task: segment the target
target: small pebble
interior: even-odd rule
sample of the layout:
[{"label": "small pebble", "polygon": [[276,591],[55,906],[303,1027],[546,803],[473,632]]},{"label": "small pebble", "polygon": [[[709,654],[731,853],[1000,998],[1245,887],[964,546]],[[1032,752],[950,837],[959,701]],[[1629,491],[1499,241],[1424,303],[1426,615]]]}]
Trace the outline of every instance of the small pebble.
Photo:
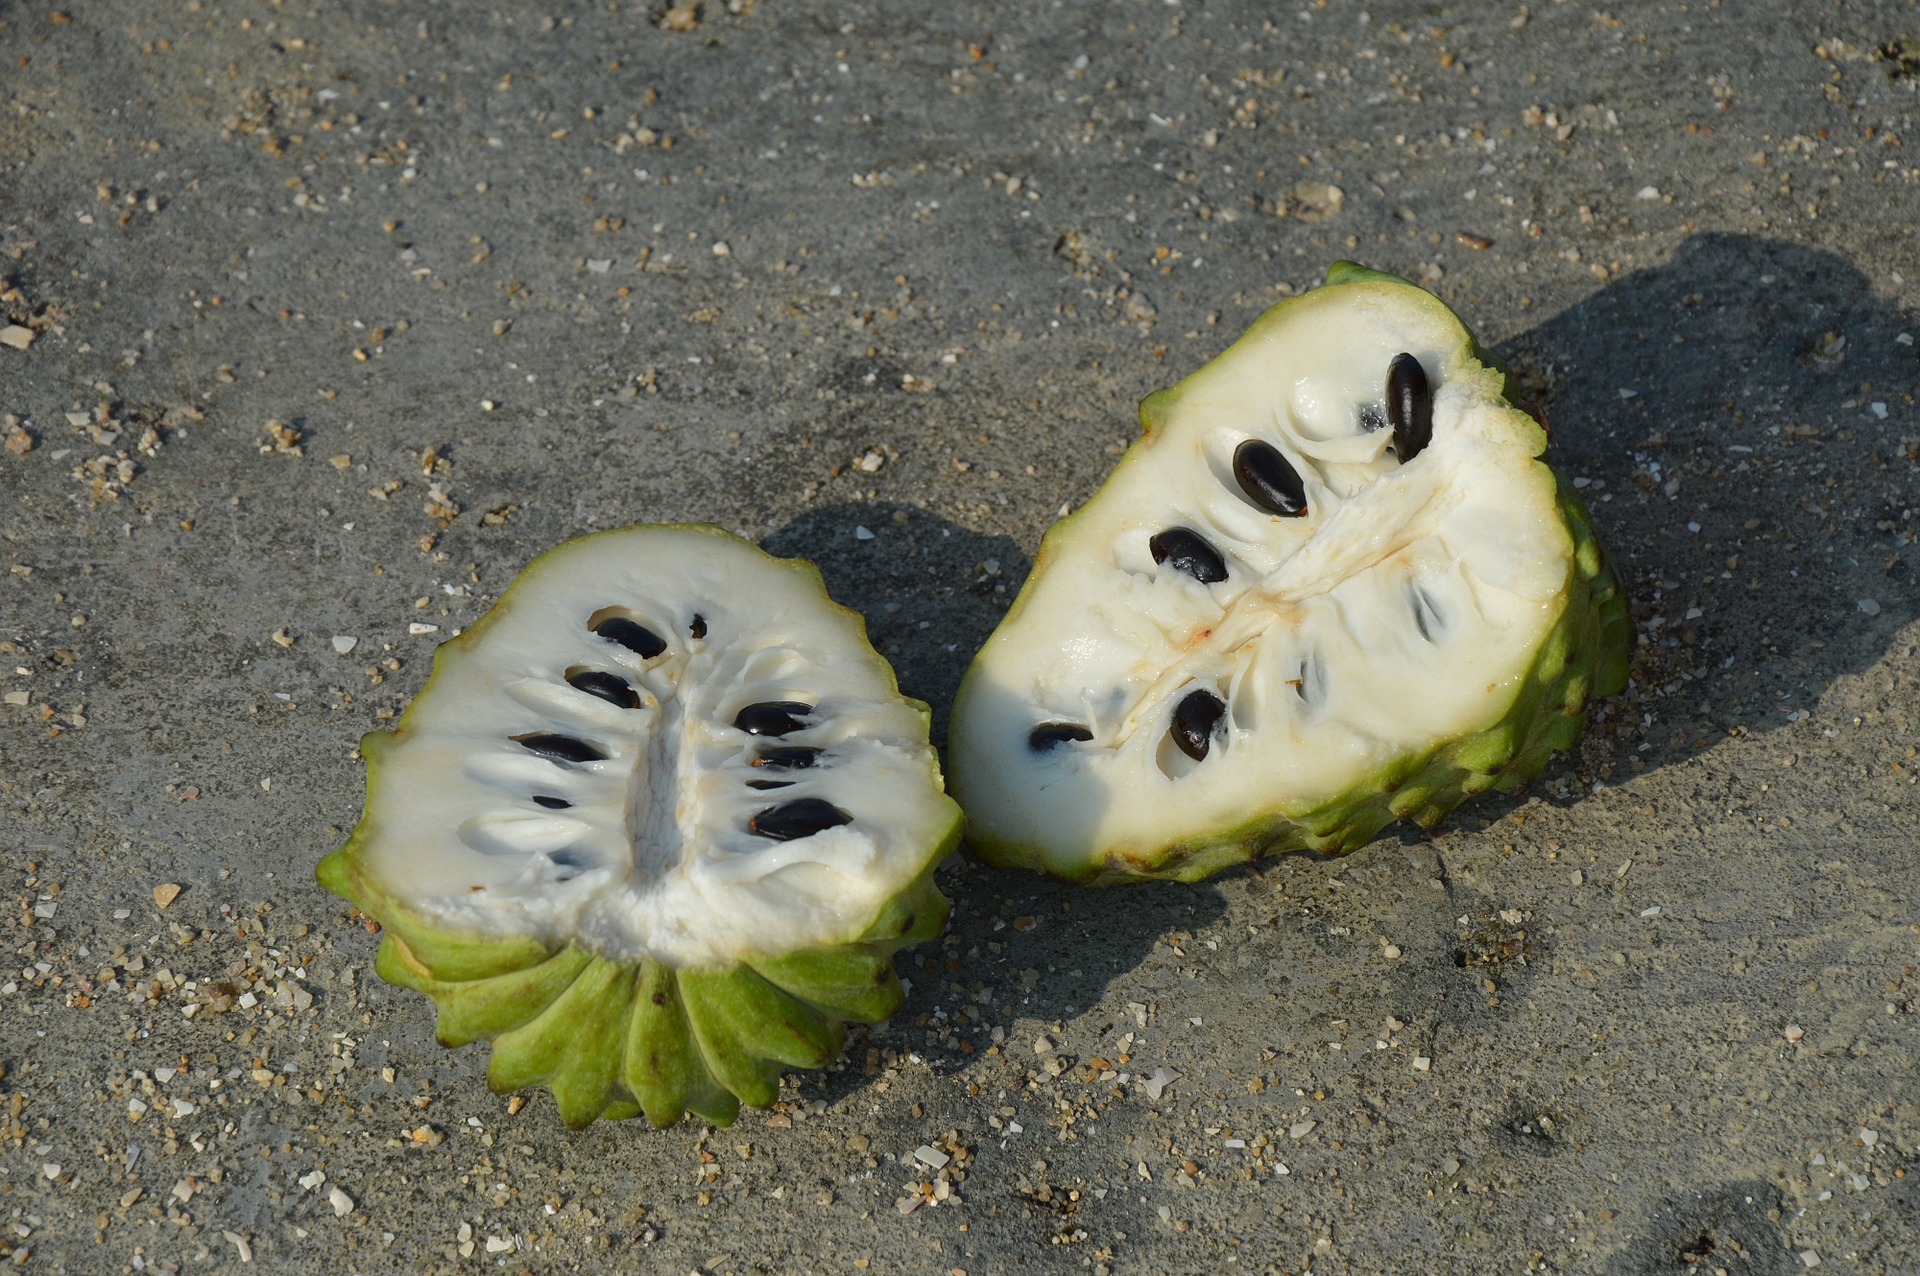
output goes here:
[{"label": "small pebble", "polygon": [[1169,1067],[1162,1066],[1155,1069],[1153,1073],[1142,1079],[1142,1085],[1151,1100],[1158,1101],[1169,1086],[1179,1079],[1180,1074]]},{"label": "small pebble", "polygon": [[357,645],[359,640],[356,636],[336,635],[331,638],[332,649],[337,653],[344,655],[350,653]]},{"label": "small pebble", "polygon": [[328,1198],[329,1202],[334,1212],[337,1217],[344,1217],[353,1211],[355,1207],[355,1201],[343,1190],[336,1186],[329,1189]]}]

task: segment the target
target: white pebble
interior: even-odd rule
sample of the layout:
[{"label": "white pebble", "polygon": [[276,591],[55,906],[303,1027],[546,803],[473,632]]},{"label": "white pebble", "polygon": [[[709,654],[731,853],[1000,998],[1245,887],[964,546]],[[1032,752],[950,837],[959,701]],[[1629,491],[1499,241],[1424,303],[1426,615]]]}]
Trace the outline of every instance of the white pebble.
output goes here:
[{"label": "white pebble", "polygon": [[866,541],[874,539],[874,533],[863,525],[857,525],[854,532],[855,539],[861,541]]},{"label": "white pebble", "polygon": [[344,1217],[353,1211],[355,1207],[355,1201],[343,1190],[336,1186],[329,1189],[328,1200],[337,1217]]},{"label": "white pebble", "polygon": [[1178,1079],[1180,1074],[1168,1067],[1162,1066],[1155,1069],[1151,1075],[1142,1079],[1142,1084],[1150,1099],[1158,1101],[1166,1089]]},{"label": "white pebble", "polygon": [[1869,598],[1859,599],[1856,605],[1859,611],[1869,616],[1878,615],[1881,610],[1881,606],[1876,600]]},{"label": "white pebble", "polygon": [[437,632],[439,627],[435,624],[416,622],[411,622],[408,627],[409,634],[413,636],[420,636]]},{"label": "white pebble", "polygon": [[1431,1065],[1431,1061],[1430,1057],[1424,1056],[1416,1056],[1412,1062],[1412,1067],[1417,1071],[1422,1072],[1426,1072],[1430,1071]]},{"label": "white pebble", "polygon": [[331,644],[336,653],[343,655],[350,653],[357,645],[359,640],[356,636],[336,635],[331,638]]}]

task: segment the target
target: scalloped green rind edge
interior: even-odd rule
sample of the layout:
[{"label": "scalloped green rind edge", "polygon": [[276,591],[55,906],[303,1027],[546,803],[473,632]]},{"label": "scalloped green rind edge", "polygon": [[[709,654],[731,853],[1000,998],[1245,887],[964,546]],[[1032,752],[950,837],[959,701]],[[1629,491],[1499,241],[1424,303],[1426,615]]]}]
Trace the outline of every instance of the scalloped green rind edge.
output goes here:
[{"label": "scalloped green rind edge", "polygon": [[[1142,880],[1200,881],[1238,863],[1300,850],[1333,857],[1362,847],[1395,819],[1410,819],[1429,829],[1466,798],[1490,788],[1509,793],[1520,790],[1581,734],[1589,699],[1618,693],[1626,686],[1634,629],[1622,584],[1579,496],[1545,458],[1546,435],[1542,429],[1538,457],[1555,482],[1556,505],[1573,546],[1563,608],[1501,718],[1479,731],[1396,761],[1354,784],[1345,796],[1313,806],[1268,808],[1229,828],[1133,856],[1114,853],[1091,860],[1077,871],[1050,862],[1043,848],[1013,839],[991,839],[970,828],[968,842],[981,859],[998,866],[1037,869],[1090,886]],[[1482,349],[1465,324],[1431,293],[1400,277],[1342,259],[1328,268],[1327,285],[1383,283],[1413,289],[1446,311],[1461,332],[1473,359],[1507,377],[1503,395],[1512,403],[1512,378]],[[1025,584],[1006,617],[1017,614],[1028,588],[1049,563],[1081,510],[1055,523],[1045,535]],[[1147,396],[1139,406],[1143,431],[1152,434],[1164,420],[1185,380]],[[1245,341],[1276,312],[1314,295],[1317,290],[1282,300],[1259,317],[1239,340]],[[956,696],[954,717],[961,717],[971,666]]]},{"label": "scalloped green rind edge", "polygon": [[[964,817],[952,803],[950,819],[924,855],[921,871],[847,942],[746,958],[729,966],[677,968],[652,959],[618,962],[572,942],[554,947],[532,937],[445,930],[380,888],[363,869],[362,848],[377,835],[376,812],[370,805],[348,839],[315,866],[318,884],[353,903],[383,928],[375,969],[386,982],[425,993],[437,1007],[436,1037],[446,1047],[490,1039],[488,1086],[498,1093],[546,1085],[568,1127],[581,1130],[596,1120],[643,1116],[655,1127],[671,1126],[688,1113],[721,1127],[734,1121],[741,1103],[764,1108],[775,1100],[783,1066],[823,1068],[839,1056],[846,1022],[878,1023],[889,1017],[905,998],[892,958],[899,949],[934,939],[942,930],[951,905],[932,880],[935,869],[960,843]],[[469,652],[496,612],[511,604],[512,586],[472,627],[437,648],[421,701]],[[386,752],[408,733],[405,713],[393,731],[368,733],[359,744],[371,777]],[[853,618],[866,643],[865,617],[830,600],[817,565],[795,557],[775,562],[811,575],[822,599]],[[705,533],[753,544],[714,524],[656,525]],[[927,725],[931,712],[924,702],[901,695]],[[515,580],[523,579],[570,540],[535,559]],[[895,672],[878,653],[892,694],[900,695]]]}]

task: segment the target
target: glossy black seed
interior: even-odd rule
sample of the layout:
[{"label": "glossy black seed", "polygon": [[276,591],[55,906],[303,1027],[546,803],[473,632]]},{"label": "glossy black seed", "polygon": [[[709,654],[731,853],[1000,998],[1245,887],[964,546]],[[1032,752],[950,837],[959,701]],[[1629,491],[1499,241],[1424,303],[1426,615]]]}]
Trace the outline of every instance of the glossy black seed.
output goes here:
[{"label": "glossy black seed", "polygon": [[1233,475],[1249,501],[1271,513],[1285,517],[1298,517],[1307,514],[1307,505],[1302,478],[1294,467],[1279,450],[1263,440],[1248,438],[1235,447],[1232,464]]},{"label": "glossy black seed", "polygon": [[1418,630],[1422,638],[1430,642],[1434,640],[1434,633],[1445,625],[1445,616],[1431,596],[1423,589],[1416,585],[1411,588],[1412,606]]},{"label": "glossy black seed", "polygon": [[559,762],[580,763],[603,760],[607,755],[584,741],[555,733],[538,733],[516,738],[516,743],[532,752]]},{"label": "glossy black seed", "polygon": [[557,797],[545,795],[535,795],[532,800],[538,805],[544,808],[558,810],[570,809],[573,804],[568,800]]},{"label": "glossy black seed", "polygon": [[807,837],[829,828],[845,825],[853,821],[850,814],[819,798],[803,798],[764,810],[751,817],[748,823],[749,831],[774,840],[788,841]]},{"label": "glossy black seed", "polygon": [[805,726],[805,716],[812,713],[814,706],[800,702],[779,701],[750,704],[738,712],[733,724],[738,729],[753,735],[776,737],[784,736]]},{"label": "glossy black seed", "polygon": [[1030,731],[1028,741],[1030,749],[1037,752],[1044,751],[1069,742],[1084,742],[1092,739],[1092,733],[1088,727],[1079,724],[1062,722],[1052,722],[1037,725]]},{"label": "glossy black seed", "polygon": [[1201,761],[1208,755],[1214,731],[1226,709],[1225,702],[1208,690],[1194,690],[1183,698],[1172,715],[1171,733],[1174,743],[1191,758]]},{"label": "glossy black seed", "polygon": [[617,675],[601,671],[588,670],[575,673],[567,677],[568,684],[576,689],[623,708],[633,709],[640,707],[640,700],[636,690],[630,682]]},{"label": "glossy black seed", "polygon": [[823,749],[804,746],[785,746],[764,749],[749,762],[752,766],[781,770],[802,769],[812,767]]},{"label": "glossy black seed", "polygon": [[619,644],[633,651],[644,659],[652,659],[666,650],[666,643],[656,633],[629,619],[617,616],[608,618],[593,627],[593,631],[600,637]]},{"label": "glossy black seed", "polygon": [[1394,357],[1389,366],[1386,400],[1387,415],[1393,430],[1393,449],[1403,464],[1411,460],[1431,443],[1433,424],[1433,401],[1430,385],[1420,361],[1410,353],[1401,353]]},{"label": "glossy black seed", "polygon": [[1221,555],[1200,535],[1185,527],[1172,527],[1157,534],[1149,540],[1149,548],[1156,564],[1171,563],[1174,567],[1204,584],[1227,580],[1227,569]]},{"label": "glossy black seed", "polygon": [[707,625],[703,616],[697,614],[692,617],[689,629],[691,637],[698,639],[704,639],[707,634]]},{"label": "glossy black seed", "polygon": [[1297,677],[1290,682],[1298,699],[1309,705],[1316,705],[1324,698],[1326,673],[1324,664],[1317,651],[1311,651],[1302,658]]},{"label": "glossy black seed", "polygon": [[788,781],[755,779],[747,781],[747,787],[757,790],[771,790],[792,787],[794,782]]}]

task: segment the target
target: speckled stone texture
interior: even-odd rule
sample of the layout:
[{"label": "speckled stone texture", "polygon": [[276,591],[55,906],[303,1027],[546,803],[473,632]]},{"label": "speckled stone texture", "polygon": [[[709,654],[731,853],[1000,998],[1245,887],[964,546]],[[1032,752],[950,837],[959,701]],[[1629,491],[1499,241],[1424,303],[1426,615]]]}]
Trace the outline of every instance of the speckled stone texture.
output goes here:
[{"label": "speckled stone texture", "polygon": [[[520,5],[91,0],[0,9],[0,873],[10,898],[0,983],[0,1251],[30,1271],[1290,1272],[1907,1273],[1920,1269],[1920,846],[1919,557],[1920,12],[1910,3],[1263,5],[1249,3]],[[491,1095],[480,1047],[437,1047],[428,1000],[374,978],[376,938],[312,877],[361,809],[360,735],[391,723],[431,656],[537,553],[571,534],[637,521],[711,520],[818,563],[936,719],[1017,586],[1046,524],[1098,486],[1146,393],[1199,367],[1269,304],[1348,256],[1428,284],[1514,369],[1620,568],[1639,632],[1629,687],[1523,795],[1476,798],[1432,833],[1394,831],[1340,861],[1288,858],[1210,880],[1090,892],[957,859],[938,878],[956,906],[946,940],[900,959],[911,993],[888,1029],[852,1033],[840,1071],[789,1078],[775,1108],[726,1128],[563,1127],[550,1098]]]}]

